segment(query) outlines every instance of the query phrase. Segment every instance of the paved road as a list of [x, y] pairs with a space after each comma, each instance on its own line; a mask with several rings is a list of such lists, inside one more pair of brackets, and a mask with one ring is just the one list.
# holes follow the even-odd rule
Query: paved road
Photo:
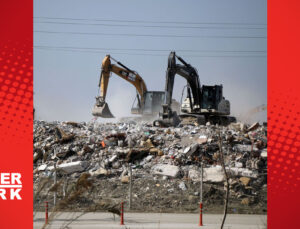
[[[67, 228], [78, 229], [97, 229], [101, 228], [114, 229], [186, 229], [198, 228], [209, 229], [213, 229], [220, 228], [222, 217], [222, 215], [206, 214], [203, 217], [204, 227], [198, 227], [199, 219], [198, 214], [184, 214], [152, 213], [125, 213], [125, 226], [120, 226], [120, 219], [117, 215], [114, 220], [112, 213], [89, 213], [84, 215], [83, 215], [71, 223]], [[266, 229], [267, 215], [239, 215], [235, 214], [233, 215], [228, 215], [225, 224], [224, 229]], [[64, 225], [72, 219], [81, 213], [61, 213], [52, 220], [48, 228], [54, 229], [63, 228], [62, 225]], [[43, 226], [45, 218], [44, 213], [37, 213], [34, 217], [34, 229], [39, 229]]]

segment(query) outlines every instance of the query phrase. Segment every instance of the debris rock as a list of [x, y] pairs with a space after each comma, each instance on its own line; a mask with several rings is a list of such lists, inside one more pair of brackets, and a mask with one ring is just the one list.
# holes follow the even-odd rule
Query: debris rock
[[215, 167], [205, 168], [203, 170], [203, 180], [206, 182], [222, 182], [224, 179], [224, 174], [221, 166], [213, 166]]
[[60, 164], [57, 168], [68, 174], [76, 172], [80, 172], [84, 171], [87, 167], [88, 163], [85, 161], [75, 161], [77, 162], [72, 162], [68, 163]]
[[240, 180], [244, 186], [248, 186], [249, 183], [251, 179], [248, 177], [242, 177], [238, 180]]
[[245, 205], [249, 205], [250, 203], [250, 202], [249, 198], [244, 198], [241, 200], [241, 204]]
[[180, 182], [179, 184], [179, 188], [184, 191], [188, 190], [187, 189], [187, 188], [184, 182]]
[[151, 168], [152, 174], [159, 175], [167, 176], [176, 178], [179, 174], [179, 167], [174, 165], [164, 164], [158, 164], [156, 165], [155, 165]]
[[247, 131], [251, 131], [255, 130], [259, 127], [259, 123], [257, 122], [255, 123], [253, 123], [247, 130]]
[[[57, 179], [70, 182], [80, 178], [82, 174], [90, 174], [92, 180], [97, 183], [97, 188], [91, 192], [91, 202], [98, 202], [99, 198], [107, 197], [118, 200], [125, 197], [124, 189], [129, 181], [128, 163], [131, 164], [134, 180], [133, 197], [140, 199], [132, 206], [138, 210], [160, 211], [162, 209], [198, 210], [197, 200], [198, 194], [200, 177], [200, 162], [203, 166], [205, 206], [223, 205], [224, 187], [224, 176], [220, 161], [218, 132], [220, 131], [226, 170], [230, 178], [230, 198], [248, 198], [250, 202], [238, 203], [239, 207], [246, 211], [250, 211], [248, 205], [255, 206], [254, 212], [258, 209], [267, 209], [260, 206], [266, 206], [267, 180], [266, 174], [267, 168], [267, 125], [260, 125], [256, 123], [249, 127], [242, 123], [234, 123], [227, 126], [220, 126], [211, 124], [203, 125], [195, 125], [195, 120], [191, 119], [187, 124], [168, 128], [153, 127], [152, 123], [145, 121], [136, 122], [130, 121], [125, 121], [113, 123], [102, 123], [97, 121], [85, 122], [50, 122], [34, 120], [34, 148], [33, 152], [34, 166], [33, 171], [35, 192], [40, 181], [46, 178], [50, 180], [47, 184], [52, 185], [53, 173], [55, 164], [58, 172]], [[73, 187], [67, 187], [67, 192]], [[83, 202], [88, 204], [87, 199]]]
[[125, 176], [121, 177], [121, 182], [124, 183], [129, 183], [129, 176]]

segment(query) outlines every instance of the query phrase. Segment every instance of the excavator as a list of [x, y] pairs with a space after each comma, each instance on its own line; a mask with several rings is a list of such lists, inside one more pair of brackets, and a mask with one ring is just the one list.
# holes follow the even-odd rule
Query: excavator
[[[208, 122], [215, 124], [227, 125], [228, 124], [236, 121], [236, 118], [230, 116], [230, 102], [223, 97], [223, 85], [216, 85], [212, 86], [206, 85], [201, 86], [199, 76], [196, 69], [173, 52], [171, 52], [168, 59], [168, 67], [166, 73], [166, 80], [165, 91], [166, 93], [165, 102], [162, 106], [162, 113], [160, 113], [161, 119], [153, 121], [155, 126], [175, 126], [187, 118], [194, 118], [198, 124], [204, 124]], [[181, 106], [181, 114], [177, 116], [177, 112], [172, 110], [172, 98], [175, 75], [178, 74], [187, 80], [187, 96]], [[177, 65], [176, 60], [179, 60], [181, 63]]]
[[[113, 114], [112, 114], [106, 101], [106, 97], [109, 80], [111, 73], [113, 73], [130, 83], [136, 88], [137, 94], [137, 106], [131, 108], [131, 114], [137, 114], [150, 117], [158, 114], [164, 101], [165, 97], [165, 91], [148, 91], [145, 83], [141, 76], [135, 71], [130, 69], [120, 62], [114, 59], [110, 55], [106, 55], [102, 62], [102, 68], [99, 83], [100, 95], [96, 97], [96, 102], [92, 110], [92, 115], [96, 117], [109, 118], [114, 118]], [[115, 61], [117, 63], [112, 65], [111, 61]]]

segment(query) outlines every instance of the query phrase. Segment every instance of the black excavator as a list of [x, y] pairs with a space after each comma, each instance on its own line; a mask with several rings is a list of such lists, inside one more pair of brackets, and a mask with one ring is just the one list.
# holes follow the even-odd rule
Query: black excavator
[[[159, 120], [154, 121], [154, 126], [177, 126], [180, 122], [184, 123], [184, 120], [192, 120], [200, 125], [203, 125], [209, 122], [213, 124], [227, 125], [232, 122], [236, 122], [236, 118], [228, 115], [230, 115], [230, 102], [223, 97], [223, 85], [216, 85], [212, 86], [206, 85], [201, 86], [199, 76], [196, 69], [173, 52], [171, 52], [168, 59], [168, 67], [166, 73], [166, 77], [165, 94], [166, 92], [165, 102], [162, 106], [162, 110]], [[177, 74], [183, 77], [187, 80], [187, 96], [181, 104], [181, 112], [178, 116], [177, 112], [173, 111], [171, 107], [172, 103], [172, 98], [175, 75]], [[180, 65], [176, 63], [176, 59], [180, 61]]]

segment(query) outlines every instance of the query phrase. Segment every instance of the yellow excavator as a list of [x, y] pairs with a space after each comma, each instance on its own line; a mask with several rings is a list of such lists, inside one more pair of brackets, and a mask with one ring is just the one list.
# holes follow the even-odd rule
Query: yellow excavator
[[[108, 118], [115, 118], [112, 114], [106, 101], [106, 97], [109, 80], [111, 73], [114, 73], [125, 80], [132, 84], [136, 88], [137, 94], [137, 107], [133, 107], [131, 110], [131, 114], [139, 114], [145, 116], [154, 116], [159, 113], [165, 98], [165, 91], [148, 91], [145, 83], [141, 76], [135, 71], [130, 69], [118, 61], [114, 59], [109, 55], [106, 55], [102, 62], [102, 67], [99, 84], [100, 95], [96, 97], [96, 103], [93, 108], [92, 112], [93, 116], [97, 117]], [[117, 63], [112, 65], [111, 61], [115, 61]]]

